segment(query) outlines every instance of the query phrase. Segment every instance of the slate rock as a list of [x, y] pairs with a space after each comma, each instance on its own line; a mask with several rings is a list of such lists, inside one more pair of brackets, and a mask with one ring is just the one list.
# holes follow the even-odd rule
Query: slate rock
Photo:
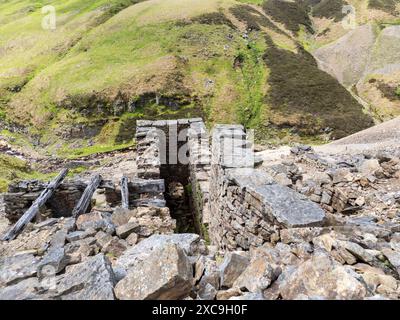
[[192, 290], [193, 278], [193, 272], [191, 264], [183, 249], [173, 243], [165, 243], [164, 246], [160, 246], [152, 250], [152, 254], [143, 259], [136, 259], [127, 272], [127, 276], [122, 279], [115, 287], [115, 293], [118, 299], [123, 300], [171, 300], [182, 299], [188, 296]]
[[269, 264], [265, 258], [261, 257], [256, 257], [258, 258], [253, 259], [247, 267], [243, 272], [236, 280], [233, 285], [235, 287], [239, 287], [243, 291], [249, 291], [254, 293], [258, 293], [268, 288], [271, 283], [274, 279], [274, 268]]
[[116, 228], [116, 232], [117, 236], [123, 239], [125, 239], [131, 234], [140, 230], [140, 225], [134, 222], [131, 222], [120, 226]]
[[185, 252], [189, 256], [193, 256], [203, 254], [207, 252], [207, 249], [204, 243], [197, 234], [172, 234], [170, 235], [154, 235], [141, 241], [141, 242], [125, 251], [121, 257], [120, 256], [116, 262], [116, 267], [118, 267], [126, 270], [130, 268], [135, 262], [139, 258], [143, 260], [147, 257], [151, 255], [153, 251], [164, 246], [169, 243], [175, 244]]
[[223, 262], [220, 267], [221, 283], [221, 287], [230, 288], [232, 287], [235, 281], [243, 272], [249, 264], [249, 258], [242, 253], [244, 252], [230, 252], [226, 254]]
[[67, 267], [64, 275], [60, 276], [57, 287], [57, 297], [62, 300], [114, 300], [113, 288], [115, 283], [115, 279], [111, 264], [107, 258], [102, 253], [84, 260], [84, 262]]
[[299, 295], [304, 295], [308, 297], [321, 297], [325, 299], [342, 300], [355, 300], [362, 299], [367, 295], [367, 291], [366, 287], [357, 274], [348, 267], [344, 267], [330, 258], [325, 252], [318, 251], [312, 258], [300, 264], [298, 267], [285, 270], [277, 281], [280, 282], [279, 290], [283, 299], [297, 299]]
[[39, 261], [33, 254], [20, 254], [15, 256], [0, 258], [0, 287], [5, 286], [12, 284], [29, 277], [36, 275]]
[[269, 185], [265, 185], [255, 188], [255, 191], [261, 195], [263, 199], [263, 204], [266, 211], [266, 215], [270, 217], [271, 220], [274, 220], [284, 227], [289, 228], [301, 227], [322, 226], [325, 222], [326, 218], [325, 213], [317, 204], [289, 188], [278, 184], [273, 184]]

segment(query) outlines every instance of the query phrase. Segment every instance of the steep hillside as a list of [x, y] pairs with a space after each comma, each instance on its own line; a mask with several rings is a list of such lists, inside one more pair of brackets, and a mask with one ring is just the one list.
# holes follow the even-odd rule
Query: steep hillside
[[314, 22], [317, 31], [314, 37], [308, 39], [310, 49], [318, 61], [321, 68], [335, 77], [355, 95], [359, 97], [364, 106], [377, 121], [384, 121], [400, 115], [400, 108], [399, 89], [400, 79], [399, 75], [400, 67], [399, 41], [400, 23], [399, 15], [400, 11], [400, 1], [396, 0], [384, 1], [369, 0], [371, 1], [347, 1], [345, 4], [354, 6], [355, 10], [354, 20], [356, 24], [354, 29], [344, 27], [349, 25], [343, 17], [337, 16], [342, 6], [337, 0], [337, 7], [325, 5], [324, 18], [321, 19], [317, 13], [325, 3], [321, 1], [312, 11]]
[[[257, 129], [259, 140], [275, 143], [304, 140], [322, 141], [327, 138], [339, 138], [373, 125], [372, 119], [364, 113], [363, 107], [335, 78], [320, 70], [315, 59], [307, 52], [312, 44], [310, 39], [316, 35], [315, 19], [326, 19], [326, 3], [318, 1], [196, 0], [137, 0], [91, 1], [49, 1], [32, 3], [26, 0], [1, 2], [0, 13], [6, 18], [0, 19], [0, 74], [0, 119], [8, 130], [22, 132], [28, 141], [20, 143], [33, 143], [49, 153], [64, 156], [131, 145], [135, 120], [141, 118], [166, 118], [203, 116], [211, 124], [215, 122], [238, 122]], [[41, 7], [45, 4], [53, 4], [57, 11], [57, 30], [43, 30], [41, 26]], [[319, 18], [310, 15], [314, 7]]]

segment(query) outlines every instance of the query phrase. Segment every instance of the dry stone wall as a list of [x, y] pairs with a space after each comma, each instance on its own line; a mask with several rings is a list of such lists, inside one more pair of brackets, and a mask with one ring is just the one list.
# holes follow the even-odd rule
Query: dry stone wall
[[[13, 223], [17, 221], [36, 199], [45, 188], [47, 184], [36, 180], [31, 180], [29, 181], [22, 181], [10, 185], [7, 193], [1, 195], [3, 206], [5, 217]], [[47, 203], [45, 207], [41, 210], [41, 214], [44, 218], [49, 216], [56, 217], [70, 216], [74, 207], [81, 197], [86, 186], [85, 182], [79, 181], [67, 181], [62, 183], [55, 193]]]
[[[173, 180], [190, 186], [191, 194], [191, 208], [199, 226], [200, 232], [221, 249], [234, 250], [240, 249], [245, 250], [279, 238], [280, 229], [301, 227], [322, 226], [325, 220], [325, 212], [316, 204], [289, 188], [276, 183], [266, 172], [254, 168], [254, 155], [252, 146], [243, 127], [239, 125], [217, 125], [212, 132], [212, 145], [210, 149], [210, 138], [202, 119], [181, 119], [165, 121], [138, 121], [137, 130], [138, 156], [137, 161], [139, 178], [166, 179], [166, 185]], [[188, 156], [187, 163], [177, 156], [185, 152]], [[176, 140], [176, 145], [171, 144]]]
[[210, 188], [210, 233], [211, 241], [222, 249], [233, 250], [241, 249], [245, 250], [260, 246], [265, 242], [269, 242], [279, 238], [280, 229], [302, 227], [319, 226], [323, 225], [325, 218], [325, 213], [320, 207], [311, 201], [287, 187], [278, 184], [266, 173], [254, 168], [254, 160], [251, 143], [247, 139], [247, 135], [242, 126], [220, 125], [214, 128], [212, 136], [212, 158]]
[[[169, 209], [173, 219], [179, 219], [179, 213], [172, 211], [184, 211], [183, 216], [190, 214], [189, 218], [183, 217], [182, 224], [193, 219], [197, 231], [221, 249], [234, 250], [240, 249], [247, 250], [278, 238], [281, 229], [316, 226], [323, 226], [325, 219], [325, 213], [318, 205], [305, 196], [285, 186], [276, 183], [268, 173], [254, 168], [254, 159], [252, 145], [243, 127], [238, 125], [217, 125], [212, 132], [212, 145], [210, 149], [210, 138], [202, 120], [197, 118], [162, 121], [138, 121], [136, 128], [137, 150], [137, 177], [128, 183], [130, 208], [153, 207]], [[9, 193], [3, 195], [2, 205], [7, 217], [11, 222], [15, 222], [31, 204], [45, 187], [44, 183], [29, 181], [11, 185]], [[69, 216], [86, 186], [83, 181], [64, 182], [44, 210], [43, 216]], [[99, 188], [103, 190], [108, 204], [112, 207], [118, 207], [121, 203], [121, 187], [110, 181], [102, 181]], [[173, 190], [177, 194], [182, 193], [190, 202], [183, 210], [179, 199], [173, 199], [176, 203], [171, 205], [169, 183], [180, 182], [184, 188]]]
[[[208, 137], [206, 129], [202, 119], [198, 118], [189, 119], [148, 121], [146, 120], [137, 122], [137, 155], [138, 177], [145, 179], [164, 179], [170, 207], [176, 212], [181, 212], [185, 215], [184, 208], [189, 206], [191, 211], [189, 220], [194, 219], [191, 223], [195, 225], [195, 229], [200, 232], [200, 225], [202, 221], [207, 221], [208, 218], [202, 218], [209, 216], [208, 196], [210, 161], [210, 155]], [[190, 197], [189, 203], [181, 199], [171, 199], [169, 187], [179, 183], [187, 190], [183, 190], [185, 197]], [[173, 193], [180, 193], [178, 190]]]

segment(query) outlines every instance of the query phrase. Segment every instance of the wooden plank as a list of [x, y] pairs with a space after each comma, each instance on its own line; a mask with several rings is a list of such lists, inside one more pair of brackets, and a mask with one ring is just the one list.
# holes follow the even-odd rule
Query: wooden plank
[[89, 206], [94, 193], [96, 191], [100, 184], [102, 179], [100, 175], [96, 174], [98, 175], [93, 176], [90, 182], [87, 186], [82, 196], [72, 212], [72, 216], [76, 218], [80, 215], [86, 213], [87, 210]]
[[125, 176], [123, 176], [121, 180], [121, 194], [122, 204], [122, 208], [127, 209], [129, 209], [129, 193], [128, 182], [128, 178]]
[[9, 241], [14, 239], [23, 229], [37, 214], [42, 206], [51, 198], [55, 191], [57, 189], [68, 173], [68, 169], [63, 169], [56, 178], [55, 178], [49, 183], [45, 189], [40, 195], [33, 203], [32, 205], [17, 222], [3, 237], [2, 240], [7, 240]]

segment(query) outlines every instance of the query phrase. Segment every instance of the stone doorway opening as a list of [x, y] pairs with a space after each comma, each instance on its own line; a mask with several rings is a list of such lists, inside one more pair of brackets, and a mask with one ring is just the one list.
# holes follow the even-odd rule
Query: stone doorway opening
[[[196, 215], [192, 204], [193, 204], [190, 181], [189, 166], [184, 164], [171, 164], [167, 163], [161, 165], [160, 172], [160, 177], [165, 180], [165, 191], [164, 196], [167, 206], [170, 210], [171, 217], [176, 220], [176, 233], [199, 233], [200, 229], [196, 220]], [[169, 144], [167, 144], [166, 159], [169, 159]]]

